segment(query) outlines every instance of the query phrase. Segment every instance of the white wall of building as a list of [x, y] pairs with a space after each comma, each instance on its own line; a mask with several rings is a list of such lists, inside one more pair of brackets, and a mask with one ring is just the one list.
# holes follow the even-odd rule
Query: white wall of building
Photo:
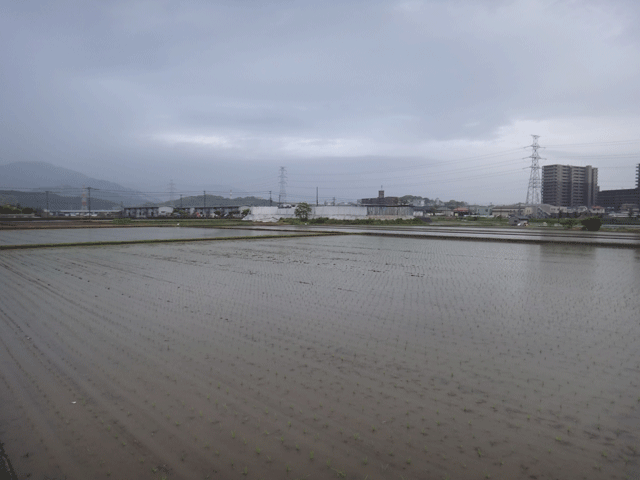
[[311, 218], [326, 218], [338, 220], [348, 220], [363, 219], [367, 218], [367, 206], [312, 206], [312, 214]]
[[294, 215], [295, 208], [279, 208], [276, 206], [252, 206], [250, 209], [251, 213], [244, 218], [244, 220], [262, 222], [276, 222], [281, 218], [295, 218], [295, 213]]
[[[371, 218], [383, 218], [387, 219], [400, 218], [396, 215], [383, 215], [371, 217], [368, 216], [369, 207], [363, 206], [342, 205], [330, 206], [313, 206], [312, 204], [311, 209], [310, 219], [317, 218], [327, 218], [337, 220], [353, 220]], [[244, 220], [262, 222], [276, 222], [281, 218], [295, 218], [295, 207], [287, 208], [279, 208], [275, 206], [268, 207], [264, 206], [253, 206], [249, 215]], [[413, 217], [410, 213], [401, 217], [409, 219]]]

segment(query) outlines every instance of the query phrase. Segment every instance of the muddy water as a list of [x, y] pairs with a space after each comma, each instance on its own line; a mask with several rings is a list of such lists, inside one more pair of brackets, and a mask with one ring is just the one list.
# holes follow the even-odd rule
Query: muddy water
[[234, 237], [239, 236], [257, 236], [273, 234], [273, 232], [243, 229], [224, 229], [181, 227], [146, 227], [124, 228], [88, 228], [78, 229], [24, 230], [0, 231], [0, 245], [43, 244], [56, 243], [99, 242], [118, 241], [145, 240], [184, 239]]
[[0, 421], [0, 438], [19, 472], [37, 477], [122, 478], [254, 478], [635, 478], [640, 470], [640, 322], [640, 251], [591, 247], [503, 244], [350, 236], [207, 244], [173, 244], [3, 252], [0, 256], [0, 376], [5, 388], [0, 389]]

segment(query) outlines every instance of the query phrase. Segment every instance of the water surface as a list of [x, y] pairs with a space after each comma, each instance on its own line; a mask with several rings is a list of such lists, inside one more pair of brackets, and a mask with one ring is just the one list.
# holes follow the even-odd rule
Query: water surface
[[154, 240], [205, 238], [215, 238], [245, 236], [261, 236], [273, 234], [273, 232], [256, 230], [179, 227], [124, 227], [122, 228], [83, 228], [61, 229], [21, 230], [0, 231], [0, 245], [46, 244], [53, 243], [75, 243], [80, 242]]

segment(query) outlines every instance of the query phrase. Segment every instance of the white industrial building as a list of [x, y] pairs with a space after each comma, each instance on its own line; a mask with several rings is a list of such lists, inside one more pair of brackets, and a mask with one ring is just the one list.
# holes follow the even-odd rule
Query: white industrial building
[[[345, 205], [327, 206], [321, 205], [317, 206], [311, 205], [311, 212], [308, 219], [324, 218], [340, 220], [379, 219], [383, 220], [404, 219], [410, 219], [414, 218], [412, 206], [365, 206]], [[252, 206], [251, 213], [243, 219], [250, 221], [263, 222], [276, 222], [280, 219], [295, 218], [295, 206], [280, 207], [274, 206]]]

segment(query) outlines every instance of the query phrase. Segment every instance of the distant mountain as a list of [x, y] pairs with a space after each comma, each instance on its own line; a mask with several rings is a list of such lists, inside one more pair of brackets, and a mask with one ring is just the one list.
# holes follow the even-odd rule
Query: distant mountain
[[0, 189], [7, 190], [28, 190], [42, 192], [47, 190], [64, 197], [81, 197], [83, 187], [91, 187], [91, 199], [104, 199], [119, 205], [121, 202], [125, 206], [135, 206], [150, 202], [159, 202], [159, 199], [115, 183], [90, 177], [76, 171], [56, 166], [46, 162], [15, 162], [0, 166]]
[[[43, 210], [47, 208], [47, 196], [45, 192], [30, 192], [10, 190], [0, 190], [0, 205], [10, 204], [15, 206], [19, 205], [23, 208], [28, 207], [39, 210]], [[80, 210], [82, 206], [82, 196], [63, 196], [52, 193], [48, 193], [48, 202], [49, 210]], [[110, 210], [119, 208], [121, 204], [102, 199], [91, 197], [91, 210]]]
[[[252, 196], [246, 197], [229, 198], [215, 195], [210, 195], [206, 194], [206, 206], [269, 206], [269, 200]], [[203, 195], [195, 196], [184, 197], [180, 200], [168, 201], [156, 204], [160, 206], [173, 206], [178, 208], [182, 205], [183, 208], [194, 207], [201, 207], [205, 205], [205, 199]]]

